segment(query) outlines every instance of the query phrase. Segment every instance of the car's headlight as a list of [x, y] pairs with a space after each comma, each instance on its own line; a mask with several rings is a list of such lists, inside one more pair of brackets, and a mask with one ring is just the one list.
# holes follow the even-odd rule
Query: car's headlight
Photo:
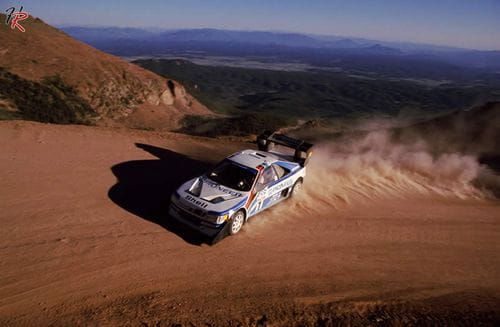
[[221, 224], [225, 222], [229, 219], [229, 214], [224, 214], [226, 215], [218, 216], [216, 222], [217, 224]]
[[221, 224], [229, 220], [229, 214], [225, 214], [226, 215], [208, 215], [204, 218], [207, 220], [213, 223], [217, 224]]

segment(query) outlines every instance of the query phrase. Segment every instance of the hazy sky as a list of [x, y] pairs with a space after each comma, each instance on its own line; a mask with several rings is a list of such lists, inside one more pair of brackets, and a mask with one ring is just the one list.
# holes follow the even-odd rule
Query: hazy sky
[[391, 41], [404, 41], [485, 49], [500, 49], [500, 0], [326, 0], [142, 0], [128, 0], [118, 1], [96, 0], [75, 1], [67, 0], [28, 0], [20, 1], [0, 0], [3, 10], [14, 5], [23, 5], [28, 12], [54, 25], [103, 25], [144, 27], [191, 28], [207, 27], [244, 30], [273, 30], [372, 38]]

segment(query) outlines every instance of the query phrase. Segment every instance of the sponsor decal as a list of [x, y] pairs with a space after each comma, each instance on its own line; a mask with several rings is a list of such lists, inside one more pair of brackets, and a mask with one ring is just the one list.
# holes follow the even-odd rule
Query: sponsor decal
[[288, 187], [292, 186], [293, 182], [294, 181], [290, 178], [289, 178], [273, 186], [268, 189], [268, 194], [272, 195], [277, 192], [279, 192], [284, 189]]
[[213, 188], [224, 193], [229, 194], [235, 197], [242, 197], [243, 195], [243, 194], [232, 190], [221, 185], [210, 181], [208, 179], [204, 179], [205, 184], [206, 183]]
[[254, 200], [249, 203], [250, 208], [249, 210], [252, 215], [254, 212], [262, 210], [264, 206], [264, 204], [268, 204], [279, 200], [281, 196], [281, 191], [293, 185], [294, 179], [288, 178], [283, 181], [276, 184], [270, 187], [265, 188], [256, 194]]
[[185, 198], [186, 200], [199, 206], [203, 208], [205, 208], [209, 205], [208, 204], [201, 200], [193, 197], [194, 196], [188, 195]]

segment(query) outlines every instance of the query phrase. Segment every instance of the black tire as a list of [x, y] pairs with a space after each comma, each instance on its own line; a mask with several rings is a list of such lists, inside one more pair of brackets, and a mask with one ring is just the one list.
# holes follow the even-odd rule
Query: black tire
[[245, 214], [243, 210], [239, 210], [232, 216], [229, 222], [228, 231], [229, 235], [234, 235], [238, 233], [241, 229], [245, 222]]
[[303, 179], [301, 178], [299, 178], [294, 184], [290, 192], [290, 198], [296, 195], [301, 192], [303, 184]]

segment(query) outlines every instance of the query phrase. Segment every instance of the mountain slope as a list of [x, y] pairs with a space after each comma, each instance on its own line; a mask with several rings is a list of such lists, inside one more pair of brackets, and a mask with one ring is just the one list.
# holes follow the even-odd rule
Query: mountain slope
[[[94, 112], [98, 120], [105, 122], [112, 120], [124, 121], [125, 117], [138, 112], [161, 112], [166, 123], [179, 118], [186, 114], [207, 114], [211, 112], [186, 92], [183, 86], [175, 81], [163, 78], [153, 73], [115, 57], [101, 52], [91, 47], [73, 39], [59, 30], [46, 24], [40, 19], [31, 17], [22, 23], [27, 32], [22, 33], [17, 30], [12, 30], [4, 25], [0, 29], [0, 67], [23, 79], [36, 82], [52, 76], [59, 76], [64, 83], [76, 90], [79, 96], [87, 102]], [[0, 15], [0, 20], [5, 19], [4, 15]], [[143, 116], [141, 120], [149, 120]], [[157, 115], [153, 120], [159, 120]]]

